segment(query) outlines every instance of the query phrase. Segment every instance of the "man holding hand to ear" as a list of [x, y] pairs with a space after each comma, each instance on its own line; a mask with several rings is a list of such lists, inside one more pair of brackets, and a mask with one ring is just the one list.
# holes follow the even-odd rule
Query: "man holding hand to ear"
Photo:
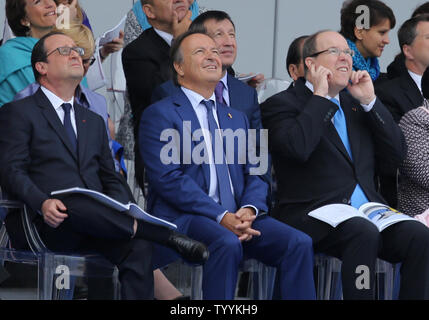
[[[312, 236], [315, 253], [322, 252], [342, 260], [342, 283], [344, 299], [373, 299], [375, 295], [375, 267], [377, 256], [392, 263], [402, 262], [399, 299], [429, 299], [429, 230], [414, 221], [404, 221], [391, 226], [381, 232], [369, 221], [355, 217], [340, 223], [336, 228], [307, 215], [310, 211], [329, 204], [341, 203], [358, 208], [366, 202], [385, 202], [375, 189], [374, 172], [376, 167], [381, 169], [399, 165], [406, 153], [406, 147], [402, 133], [389, 112], [375, 95], [372, 81], [367, 71], [352, 71], [352, 52], [343, 36], [334, 31], [321, 31], [309, 37], [303, 46], [303, 57], [305, 64], [305, 78], [298, 79], [294, 88], [271, 97], [261, 106], [263, 126], [269, 130], [269, 143], [278, 185], [278, 202], [273, 212], [274, 217]], [[363, 287], [356, 285], [362, 266], [369, 271], [369, 284]]]

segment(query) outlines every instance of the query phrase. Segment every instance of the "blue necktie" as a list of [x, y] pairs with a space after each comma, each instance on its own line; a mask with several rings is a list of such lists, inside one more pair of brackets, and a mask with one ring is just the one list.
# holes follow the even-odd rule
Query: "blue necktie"
[[[333, 118], [334, 120], [334, 125], [352, 161], [353, 161], [351, 150], [348, 137], [347, 131], [347, 127], [344, 113], [338, 100], [332, 97], [331, 101], [335, 103], [339, 108]], [[356, 208], [358, 208], [363, 204], [368, 202], [368, 200], [359, 184], [357, 184], [352, 194], [351, 199], [351, 205]]]
[[70, 111], [72, 107], [72, 105], [68, 103], [64, 103], [60, 106], [63, 108], [65, 114], [64, 117], [64, 127], [68, 137], [73, 147], [74, 152], [77, 153], [77, 140], [76, 135], [71, 122], [71, 118]]
[[[215, 163], [216, 172], [217, 178], [220, 203], [227, 211], [235, 214], [237, 207], [231, 188], [228, 167], [228, 165], [226, 164], [224, 152], [222, 150], [222, 163]], [[214, 102], [210, 100], [202, 100], [202, 102], [205, 106], [207, 110], [207, 115], [212, 144], [212, 152], [214, 160], [215, 158], [215, 150], [216, 140], [220, 140], [215, 138], [218, 133], [215, 130], [219, 129], [212, 112], [214, 106]]]

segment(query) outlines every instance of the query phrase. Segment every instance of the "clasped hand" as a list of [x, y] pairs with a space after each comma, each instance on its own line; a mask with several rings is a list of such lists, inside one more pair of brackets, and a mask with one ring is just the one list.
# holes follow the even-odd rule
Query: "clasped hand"
[[256, 219], [256, 216], [253, 209], [249, 208], [241, 208], [235, 213], [229, 213], [231, 212], [226, 213], [220, 223], [223, 226], [237, 235], [240, 241], [249, 241], [255, 236], [259, 236], [261, 235], [260, 231], [253, 229], [252, 226], [253, 221]]

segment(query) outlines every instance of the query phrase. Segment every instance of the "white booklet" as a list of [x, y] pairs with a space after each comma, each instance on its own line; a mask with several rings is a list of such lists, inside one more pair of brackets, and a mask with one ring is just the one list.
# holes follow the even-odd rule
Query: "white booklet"
[[123, 212], [137, 219], [142, 220], [149, 223], [158, 225], [166, 227], [170, 229], [175, 229], [178, 227], [172, 223], [149, 214], [142, 209], [134, 203], [123, 204], [116, 200], [97, 191], [76, 187], [67, 189], [59, 190], [51, 192], [51, 195], [61, 195], [77, 193], [84, 194], [107, 206], [116, 210], [120, 212]]
[[105, 32], [100, 38], [99, 45], [102, 46], [110, 42], [115, 38], [119, 37], [120, 30], [124, 30], [126, 17], [125, 15], [118, 24], [113, 28]]
[[308, 215], [312, 217], [327, 223], [334, 227], [347, 220], [354, 217], [361, 217], [370, 221], [376, 225], [380, 232], [391, 225], [401, 221], [414, 221], [419, 222], [418, 220], [402, 213], [386, 205], [375, 202], [367, 202], [357, 209], [349, 205], [343, 204], [334, 204], [326, 205], [310, 212]]

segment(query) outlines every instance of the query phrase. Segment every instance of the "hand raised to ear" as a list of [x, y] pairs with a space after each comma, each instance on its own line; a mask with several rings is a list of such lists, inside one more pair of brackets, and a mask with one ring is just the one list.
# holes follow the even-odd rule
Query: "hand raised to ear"
[[316, 67], [315, 64], [311, 64], [308, 71], [307, 76], [307, 80], [312, 83], [314, 90], [314, 95], [318, 95], [322, 97], [326, 97], [328, 95], [329, 89], [329, 80], [332, 75], [332, 72], [328, 69], [322, 66], [320, 66]]
[[358, 71], [353, 71], [347, 88], [351, 95], [358, 100], [362, 104], [366, 105], [375, 99], [375, 95], [373, 83], [371, 78], [369, 74], [366, 70], [360, 70]]

